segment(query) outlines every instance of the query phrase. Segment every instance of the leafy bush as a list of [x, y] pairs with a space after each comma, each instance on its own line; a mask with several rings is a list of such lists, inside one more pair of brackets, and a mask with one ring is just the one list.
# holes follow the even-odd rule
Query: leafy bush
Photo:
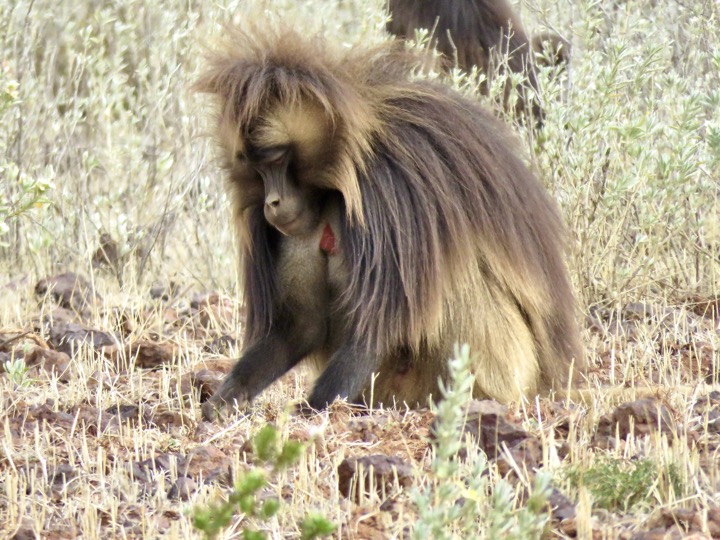
[[[472, 397], [474, 378], [470, 370], [472, 365], [469, 346], [455, 348], [455, 357], [450, 363], [450, 384], [442, 389], [443, 400], [433, 408], [437, 415], [435, 424], [433, 445], [434, 453], [430, 475], [422, 489], [416, 490], [412, 497], [419, 515], [412, 537], [417, 540], [463, 538], [504, 538], [514, 540], [539, 538], [548, 523], [546, 500], [549, 490], [549, 475], [541, 473], [536, 475], [535, 484], [524, 507], [514, 508], [515, 491], [507, 482], [500, 480], [493, 486], [490, 482], [487, 458], [483, 453], [475, 450], [472, 443], [458, 436], [464, 423], [465, 407]], [[461, 449], [467, 450], [467, 459], [460, 459], [459, 453]]]
[[[272, 497], [259, 500], [259, 492], [268, 484], [268, 473], [262, 468], [256, 466], [249, 471], [240, 475], [233, 490], [224, 502], [213, 504], [205, 508], [196, 508], [193, 514], [193, 523], [196, 529], [204, 533], [205, 538], [212, 539], [230, 524], [236, 513], [241, 512], [245, 518], [254, 518], [261, 522], [271, 519], [281, 509], [281, 502], [276, 498]], [[278, 432], [273, 426], [267, 425], [260, 430], [253, 439], [253, 455], [257, 461], [269, 467], [271, 474], [275, 474], [293, 465], [299, 460], [304, 449], [303, 444], [293, 441], [287, 441], [280, 444]], [[310, 540], [331, 534], [335, 528], [328, 520], [318, 514], [309, 513], [300, 524], [302, 540]], [[248, 540], [265, 540], [266, 534], [246, 524], [243, 528], [243, 539]]]
[[658, 475], [658, 465], [650, 459], [634, 460], [629, 461], [605, 456], [588, 467], [580, 465], [575, 465], [566, 470], [566, 475], [571, 485], [576, 488], [582, 486], [588, 489], [593, 497], [595, 506], [609, 510], [626, 512], [637, 505], [651, 501], [654, 497], [654, 487], [661, 481], [666, 481], [669, 485], [671, 490], [677, 494], [681, 492], [680, 480], [673, 466], [662, 474]]

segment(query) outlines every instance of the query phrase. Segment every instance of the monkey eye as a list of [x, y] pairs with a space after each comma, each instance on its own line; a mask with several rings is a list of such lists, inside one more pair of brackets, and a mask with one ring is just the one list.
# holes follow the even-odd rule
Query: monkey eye
[[276, 147], [268, 148], [262, 150], [258, 152], [258, 161], [266, 165], [280, 165], [286, 158], [289, 149], [284, 146], [280, 146]]

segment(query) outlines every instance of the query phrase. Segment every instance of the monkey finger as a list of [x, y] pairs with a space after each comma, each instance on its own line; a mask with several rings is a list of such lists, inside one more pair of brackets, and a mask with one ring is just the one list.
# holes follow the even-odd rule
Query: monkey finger
[[243, 394], [238, 395], [230, 390], [232, 389], [223, 387], [201, 406], [203, 419], [207, 421], [221, 420], [224, 412], [226, 412], [231, 408], [238, 410], [243, 408], [250, 402]]

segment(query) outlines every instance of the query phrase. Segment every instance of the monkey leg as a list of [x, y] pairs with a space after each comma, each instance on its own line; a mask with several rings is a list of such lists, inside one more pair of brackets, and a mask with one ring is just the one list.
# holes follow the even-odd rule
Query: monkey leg
[[220, 409], [228, 405], [244, 406], [269, 385], [288, 371], [312, 351], [314, 344], [309, 340], [304, 342], [298, 339], [294, 339], [296, 332], [285, 332], [280, 329], [276, 329], [246, 350], [231, 372], [225, 379], [220, 389], [206, 402], [202, 406], [202, 413], [205, 420], [212, 421]]
[[347, 399], [355, 401], [369, 382], [373, 373], [378, 371], [380, 363], [377, 357], [366, 352], [356, 344], [349, 343], [341, 346], [331, 357], [325, 369], [316, 382], [315, 386], [308, 400], [308, 405], [315, 410], [322, 410], [332, 403], [336, 398]]

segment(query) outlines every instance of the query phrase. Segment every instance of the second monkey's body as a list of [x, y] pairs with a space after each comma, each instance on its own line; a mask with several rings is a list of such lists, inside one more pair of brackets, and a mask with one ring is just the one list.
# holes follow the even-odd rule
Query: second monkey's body
[[[529, 38], [521, 23], [520, 18], [509, 0], [389, 0], [387, 5], [392, 19], [387, 24], [388, 32], [402, 39], [412, 39], [419, 28], [434, 31], [430, 44], [442, 54], [441, 68], [448, 69], [456, 66], [468, 72], [475, 66], [491, 80], [497, 71], [506, 68], [524, 78], [517, 86], [519, 100], [515, 107], [517, 113], [529, 114], [530, 109], [539, 127], [542, 123], [544, 113], [540, 105], [539, 87], [534, 65], [563, 66], [569, 62], [570, 44], [553, 32], [545, 32]], [[505, 85], [504, 106], [508, 110], [508, 101], [511, 85]], [[483, 91], [487, 93], [487, 86], [482, 84]], [[549, 53], [549, 58], [544, 58], [543, 53]]]

